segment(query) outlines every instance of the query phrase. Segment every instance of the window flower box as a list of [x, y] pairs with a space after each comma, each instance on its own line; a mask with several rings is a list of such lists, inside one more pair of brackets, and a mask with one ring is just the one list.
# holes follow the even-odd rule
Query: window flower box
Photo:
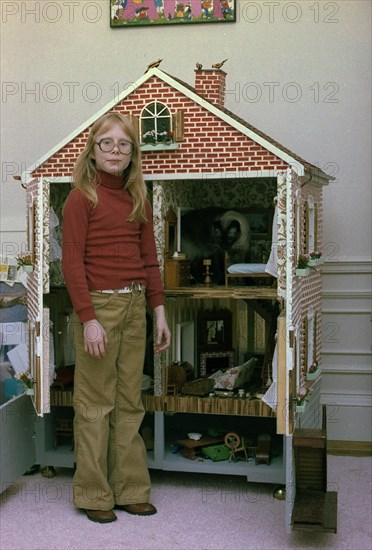
[[311, 381], [315, 380], [320, 376], [321, 372], [321, 368], [318, 364], [317, 362], [314, 362], [309, 368], [306, 375], [306, 379], [309, 381]]
[[321, 258], [311, 258], [310, 257], [308, 266], [314, 267], [318, 266], [324, 263], [323, 259]]
[[309, 266], [314, 267], [321, 265], [324, 261], [322, 257], [322, 253], [319, 251], [315, 251], [310, 253], [308, 263]]
[[141, 151], [150, 151], [154, 150], [165, 149], [170, 150], [178, 148], [178, 144], [174, 143], [173, 136], [173, 132], [169, 131], [157, 132], [153, 129], [149, 130], [142, 135], [141, 144]]
[[140, 147], [141, 151], [145, 151], [154, 152], [165, 150], [167, 151], [176, 150], [178, 149], [178, 143], [173, 142], [169, 143], [163, 142], [158, 142], [154, 143], [141, 143]]
[[31, 254], [30, 253], [27, 253], [23, 254], [19, 254], [16, 259], [18, 267], [23, 269], [23, 271], [28, 272], [32, 272], [33, 270], [33, 259]]
[[307, 401], [303, 401], [303, 402], [296, 404], [295, 410], [297, 411], [295, 412], [301, 414], [305, 412], [307, 405]]
[[306, 276], [310, 274], [311, 270], [309, 266], [309, 255], [307, 254], [300, 254], [298, 258], [295, 273], [298, 276]]
[[32, 376], [30, 371], [24, 371], [17, 374], [16, 377], [17, 380], [22, 383], [23, 389], [23, 393], [27, 394], [28, 395], [34, 395], [34, 389], [35, 381]]
[[307, 276], [309, 275], [311, 271], [310, 267], [305, 267], [307, 268], [297, 268], [295, 271], [296, 276], [302, 277]]
[[301, 413], [305, 412], [307, 405], [308, 399], [309, 399], [312, 392], [312, 388], [310, 388], [305, 385], [299, 389], [299, 390], [298, 394], [294, 400], [295, 402], [295, 407], [296, 413]]

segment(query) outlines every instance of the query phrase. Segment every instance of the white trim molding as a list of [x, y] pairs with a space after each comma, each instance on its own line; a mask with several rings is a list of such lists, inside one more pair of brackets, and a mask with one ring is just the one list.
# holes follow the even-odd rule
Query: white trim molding
[[360, 273], [372, 273], [372, 259], [363, 258], [347, 259], [340, 260], [334, 259], [329, 259], [328, 261], [325, 257], [325, 261], [322, 267], [322, 271], [323, 275], [340, 275]]
[[[372, 263], [371, 259], [362, 258], [327, 261], [322, 267], [323, 285], [325, 289], [322, 294], [323, 306], [322, 313], [323, 317], [322, 388], [321, 403], [329, 405], [330, 415], [335, 417], [335, 421], [327, 424], [328, 439], [333, 440], [356, 441], [370, 441], [371, 437], [369, 424], [372, 412], [371, 375], [371, 364], [372, 354], [370, 336], [370, 326], [372, 318], [372, 296], [371, 285]], [[332, 326], [337, 327], [337, 334], [329, 333]]]

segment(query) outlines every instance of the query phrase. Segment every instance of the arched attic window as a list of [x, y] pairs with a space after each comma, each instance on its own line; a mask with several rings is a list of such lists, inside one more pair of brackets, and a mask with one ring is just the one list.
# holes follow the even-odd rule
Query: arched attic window
[[165, 142], [172, 139], [172, 119], [171, 114], [166, 105], [155, 100], [144, 107], [140, 116], [141, 130], [141, 143], [152, 143]]

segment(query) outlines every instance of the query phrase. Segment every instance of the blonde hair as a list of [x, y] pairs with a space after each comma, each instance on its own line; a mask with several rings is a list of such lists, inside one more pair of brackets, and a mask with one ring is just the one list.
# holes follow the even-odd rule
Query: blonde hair
[[110, 112], [99, 118], [92, 126], [84, 149], [80, 155], [75, 166], [73, 176], [73, 186], [81, 191], [95, 209], [98, 203], [97, 188], [98, 183], [97, 178], [97, 171], [95, 159], [91, 157], [96, 141], [96, 136], [107, 131], [113, 124], [119, 124], [127, 135], [133, 144], [133, 150], [130, 164], [126, 170], [123, 182], [125, 182], [124, 188], [128, 191], [131, 196], [133, 203], [133, 209], [129, 217], [129, 221], [146, 221], [146, 206], [147, 191], [142, 172], [141, 165], [141, 153], [138, 138], [128, 116], [125, 116], [117, 112]]

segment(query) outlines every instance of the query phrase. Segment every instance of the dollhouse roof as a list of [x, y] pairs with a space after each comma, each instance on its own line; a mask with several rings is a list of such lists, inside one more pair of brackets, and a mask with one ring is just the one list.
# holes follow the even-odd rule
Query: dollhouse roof
[[[331, 180], [335, 179], [324, 172], [318, 167], [310, 163], [272, 138], [243, 119], [231, 111], [224, 107], [218, 109], [231, 119], [230, 122], [232, 126], [235, 126], [234, 121], [240, 126], [244, 127], [250, 131], [250, 135], [255, 141], [259, 141], [253, 137], [258, 135], [267, 144], [271, 144], [272, 148], [268, 145], [266, 149], [270, 150], [284, 160], [286, 159], [277, 152], [280, 151], [288, 157], [294, 159], [297, 163], [298, 167], [302, 166], [306, 171], [310, 172], [314, 175]], [[192, 92], [196, 93], [195, 88], [177, 78], [170, 75], [166, 75], [173, 79]], [[207, 101], [204, 97], [203, 102]], [[294, 168], [296, 168], [296, 162], [295, 164]]]
[[300, 176], [305, 175], [324, 185], [334, 178], [325, 173], [316, 166], [308, 162], [260, 130], [256, 128], [243, 119], [224, 107], [219, 106], [197, 93], [196, 89], [187, 83], [155, 67], [150, 69], [128, 88], [121, 93], [118, 97], [106, 105], [86, 121], [37, 161], [23, 173], [21, 179], [25, 183], [31, 180], [31, 174], [71, 141], [88, 128], [101, 116], [112, 109], [140, 87], [151, 78], [156, 77], [180, 92], [243, 134], [275, 155], [289, 165]]

